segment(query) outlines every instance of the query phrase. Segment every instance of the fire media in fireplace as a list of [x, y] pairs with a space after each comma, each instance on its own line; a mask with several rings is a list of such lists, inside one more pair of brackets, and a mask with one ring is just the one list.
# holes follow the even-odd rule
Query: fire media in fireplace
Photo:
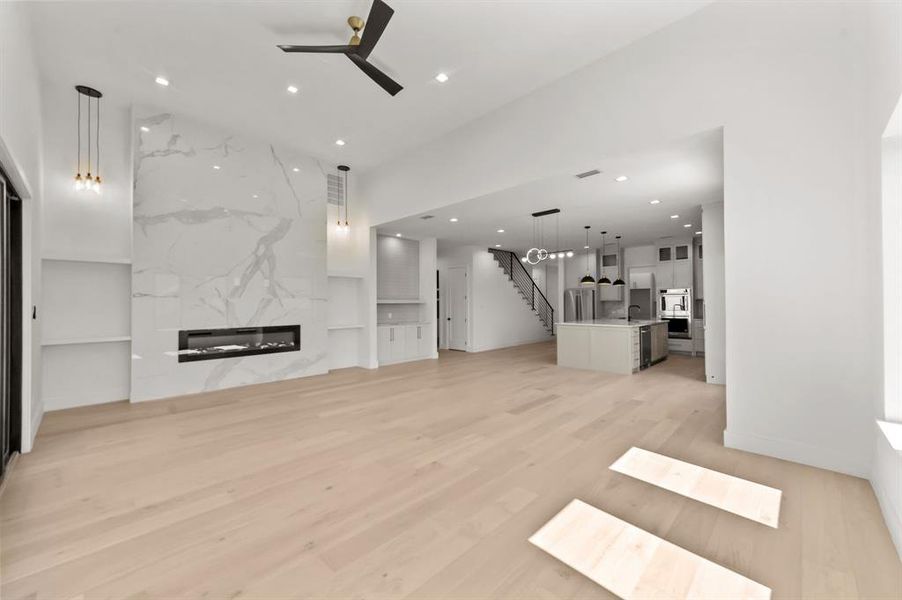
[[286, 352], [300, 351], [300, 325], [286, 325], [284, 326], [248, 327], [194, 330], [179, 330], [179, 343], [178, 362], [185, 362], [217, 359], [231, 357]]

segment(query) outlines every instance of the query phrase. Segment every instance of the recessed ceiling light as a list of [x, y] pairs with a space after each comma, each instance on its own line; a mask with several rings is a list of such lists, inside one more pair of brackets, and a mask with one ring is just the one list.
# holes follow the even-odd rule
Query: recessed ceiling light
[[503, 229], [499, 229], [498, 228], [497, 233], [503, 233], [506, 231]]
[[675, 214], [670, 216], [671, 219], [675, 219], [679, 218], [679, 215], [677, 214]]
[[169, 84], [170, 82], [165, 78], [161, 76], [157, 76], [155, 79], [155, 82], [160, 85], [165, 87], [170, 85]]
[[219, 170], [222, 168], [218, 165], [213, 165], [212, 169], [213, 168], [215, 170]]
[[253, 194], [253, 196], [251, 196], [255, 199], [259, 198], [258, 197], [258, 195], [257, 194]]
[[453, 217], [448, 220], [453, 223], [459, 222], [458, 221], [459, 219], [457, 217]]
[[683, 224], [684, 228], [689, 228], [693, 225], [689, 224]]
[[655, 205], [660, 203], [661, 202], [659, 199], [655, 199], [650, 201], [650, 204]]
[[586, 246], [585, 244], [584, 249], [588, 249], [590, 248], [587, 244]]
[[334, 143], [339, 146], [343, 146], [347, 143], [342, 139], [337, 139]]
[[395, 233], [396, 237], [400, 237], [403, 235], [400, 233], [396, 233], [396, 235]]
[[444, 83], [448, 81], [449, 77], [446, 73], [442, 72], [440, 72], [435, 76], [435, 80], [441, 83]]
[[149, 128], [145, 126], [141, 126], [140, 129], [143, 132], [149, 132], [150, 130]]
[[501, 246], [501, 244], [495, 244], [496, 249], [497, 248], [500, 248]]
[[695, 235], [702, 235], [702, 231], [697, 231], [696, 230]]
[[295, 86], [294, 85], [290, 85], [287, 87], [287, 91], [292, 94], [294, 94], [298, 93], [299, 89]]
[[292, 170], [294, 172], [299, 172], [300, 169], [297, 167], [293, 167]]
[[620, 182], [624, 182], [628, 180], [629, 178], [625, 175], [621, 175], [617, 177], [616, 176], [615, 181]]

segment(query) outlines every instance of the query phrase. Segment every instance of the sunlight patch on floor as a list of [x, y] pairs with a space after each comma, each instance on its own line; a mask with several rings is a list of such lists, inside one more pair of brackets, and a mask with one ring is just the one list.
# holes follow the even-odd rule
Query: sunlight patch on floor
[[633, 447], [611, 465], [610, 469], [695, 500], [774, 528], [778, 527], [782, 492], [780, 490], [645, 450]]
[[531, 543], [625, 600], [644, 598], [683, 598], [719, 600], [734, 599], [764, 600], [770, 598], [772, 592], [769, 588], [632, 525], [575, 498], [529, 539]]

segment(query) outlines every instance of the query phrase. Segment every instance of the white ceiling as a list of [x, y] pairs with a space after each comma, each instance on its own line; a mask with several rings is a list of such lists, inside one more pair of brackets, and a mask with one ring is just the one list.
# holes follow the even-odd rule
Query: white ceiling
[[[226, 124], [293, 146], [317, 157], [366, 169], [436, 137], [696, 11], [711, 0], [615, 0], [431, 1], [389, 0], [396, 13], [370, 59], [406, 88], [392, 99], [342, 55], [288, 55], [278, 50], [275, 44], [342, 44], [350, 38], [346, 18], [352, 14], [367, 18], [369, 0], [215, 2], [186, 0], [165, 2], [29, 2], [41, 66], [50, 81], [88, 84], [104, 91], [108, 104], [147, 103]], [[442, 85], [432, 79], [441, 70], [452, 78]], [[158, 74], [172, 81], [166, 89], [153, 82]], [[294, 97], [285, 91], [290, 83], [301, 89]], [[348, 141], [341, 149], [333, 143], [339, 137]]]
[[[600, 230], [607, 230], [612, 235], [621, 234], [624, 247], [654, 243], [657, 239], [668, 236], [686, 236], [701, 230], [701, 204], [723, 201], [723, 145], [722, 130], [718, 129], [642, 152], [596, 160], [594, 166], [603, 173], [583, 179], [577, 179], [575, 173], [529, 183], [429, 212], [434, 218], [425, 221], [418, 214], [380, 226], [379, 233], [421, 239], [435, 236], [444, 244], [471, 244], [489, 247], [499, 244], [505, 249], [524, 251], [534, 245], [532, 213], [551, 208], [561, 208], [560, 215], [541, 218], [545, 229], [544, 248], [582, 250], [585, 244], [585, 225], [591, 225], [590, 245], [595, 247], [601, 244]], [[614, 180], [622, 174], [630, 178], [623, 183]], [[558, 221], [560, 230], [560, 245], [556, 243]], [[654, 199], [660, 200], [659, 204], [649, 204]]]

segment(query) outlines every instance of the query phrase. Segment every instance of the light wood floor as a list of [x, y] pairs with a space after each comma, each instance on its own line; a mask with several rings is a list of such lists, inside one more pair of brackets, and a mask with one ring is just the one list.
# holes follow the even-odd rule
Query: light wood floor
[[[354, 369], [317, 377], [135, 405], [124, 403], [47, 414], [33, 453], [20, 458], [0, 501], [2, 598], [243, 598], [288, 597], [608, 598], [609, 593], [529, 543], [527, 539], [574, 497], [771, 588], [775, 598], [899, 598], [902, 593], [900, 565], [867, 481], [721, 447], [725, 390], [703, 383], [703, 360], [677, 356], [634, 377], [556, 368], [553, 343], [478, 354], [444, 353], [441, 359], [366, 371]], [[774, 529], [615, 472], [607, 467], [633, 445], [783, 490], [779, 527]]]

